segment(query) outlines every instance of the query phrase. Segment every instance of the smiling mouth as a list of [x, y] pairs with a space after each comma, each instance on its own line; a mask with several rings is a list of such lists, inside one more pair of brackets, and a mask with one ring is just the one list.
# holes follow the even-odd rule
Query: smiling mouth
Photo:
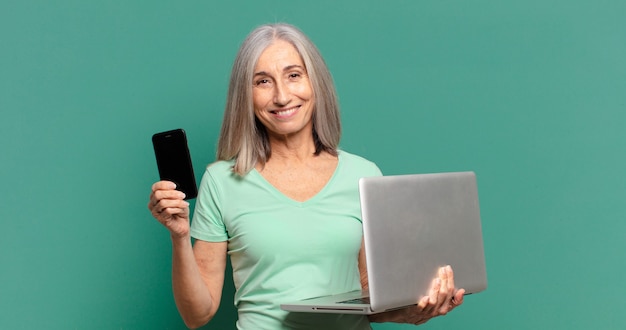
[[272, 110], [269, 112], [280, 117], [290, 116], [290, 115], [294, 113], [298, 110], [300, 106], [298, 106], [288, 109]]

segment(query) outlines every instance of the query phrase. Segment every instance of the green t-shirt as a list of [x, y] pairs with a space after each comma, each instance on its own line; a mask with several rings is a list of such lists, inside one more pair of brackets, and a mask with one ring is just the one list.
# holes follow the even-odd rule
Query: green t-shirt
[[191, 226], [191, 235], [196, 239], [215, 242], [228, 240], [228, 250], [233, 268], [233, 276], [236, 289], [235, 302], [239, 316], [237, 323], [239, 329], [370, 329], [367, 317], [356, 315], [308, 313], [290, 313], [280, 309], [280, 303], [361, 289], [358, 267], [358, 254], [362, 238], [362, 230], [358, 186], [359, 177], [380, 176], [381, 172], [375, 164], [362, 158], [339, 150], [339, 161], [334, 173], [325, 187], [315, 196], [304, 202], [298, 202], [285, 196], [270, 184], [254, 169], [242, 178], [231, 171], [233, 161], [220, 161], [208, 166], [202, 180]]

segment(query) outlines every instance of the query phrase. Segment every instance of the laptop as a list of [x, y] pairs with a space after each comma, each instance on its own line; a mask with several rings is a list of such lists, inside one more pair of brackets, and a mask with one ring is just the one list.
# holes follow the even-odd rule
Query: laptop
[[335, 313], [352, 314], [373, 314], [415, 305], [420, 297], [428, 294], [430, 286], [440, 267], [451, 264], [454, 273], [455, 287], [466, 289], [466, 295], [486, 290], [487, 279], [475, 172], [452, 172], [448, 173], [417, 174], [361, 178], [359, 182], [365, 253], [367, 263], [369, 292], [356, 291], [286, 303], [281, 305], [282, 310], [297, 312]]

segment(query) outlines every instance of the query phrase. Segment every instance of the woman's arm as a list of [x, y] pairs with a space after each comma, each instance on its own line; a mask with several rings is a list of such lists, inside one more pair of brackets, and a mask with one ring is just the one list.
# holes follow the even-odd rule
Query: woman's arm
[[192, 248], [189, 238], [185, 241], [173, 240], [172, 283], [174, 296], [178, 310], [186, 325], [190, 328], [198, 328], [209, 322], [217, 312], [220, 303], [224, 280], [226, 264], [227, 242], [214, 242], [196, 241]]
[[[401, 323], [422, 324], [434, 317], [446, 314], [463, 303], [464, 289], [456, 290], [454, 286], [454, 279], [452, 269], [448, 266], [440, 269], [438, 277], [433, 280], [429, 294], [418, 300], [417, 305], [398, 310], [370, 315], [369, 320], [376, 323], [388, 322]], [[369, 287], [367, 272], [367, 268], [363, 240], [358, 259], [358, 264], [362, 288], [366, 291]]]
[[186, 325], [191, 328], [197, 328], [207, 323], [215, 314], [220, 304], [226, 266], [227, 242], [213, 242], [197, 241], [192, 247], [189, 229], [189, 205], [184, 199], [184, 194], [175, 190], [175, 186], [172, 182], [162, 181], [153, 185], [148, 206], [153, 216], [170, 231], [172, 246], [172, 284], [175, 301], [178, 309]]

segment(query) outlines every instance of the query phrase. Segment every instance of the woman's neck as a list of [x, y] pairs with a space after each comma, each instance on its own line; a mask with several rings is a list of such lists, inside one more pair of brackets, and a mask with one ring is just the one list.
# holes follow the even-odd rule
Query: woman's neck
[[296, 161], [306, 161], [315, 156], [315, 144], [312, 132], [301, 131], [297, 134], [285, 135], [269, 135], [269, 142], [271, 150], [271, 160], [287, 162]]

